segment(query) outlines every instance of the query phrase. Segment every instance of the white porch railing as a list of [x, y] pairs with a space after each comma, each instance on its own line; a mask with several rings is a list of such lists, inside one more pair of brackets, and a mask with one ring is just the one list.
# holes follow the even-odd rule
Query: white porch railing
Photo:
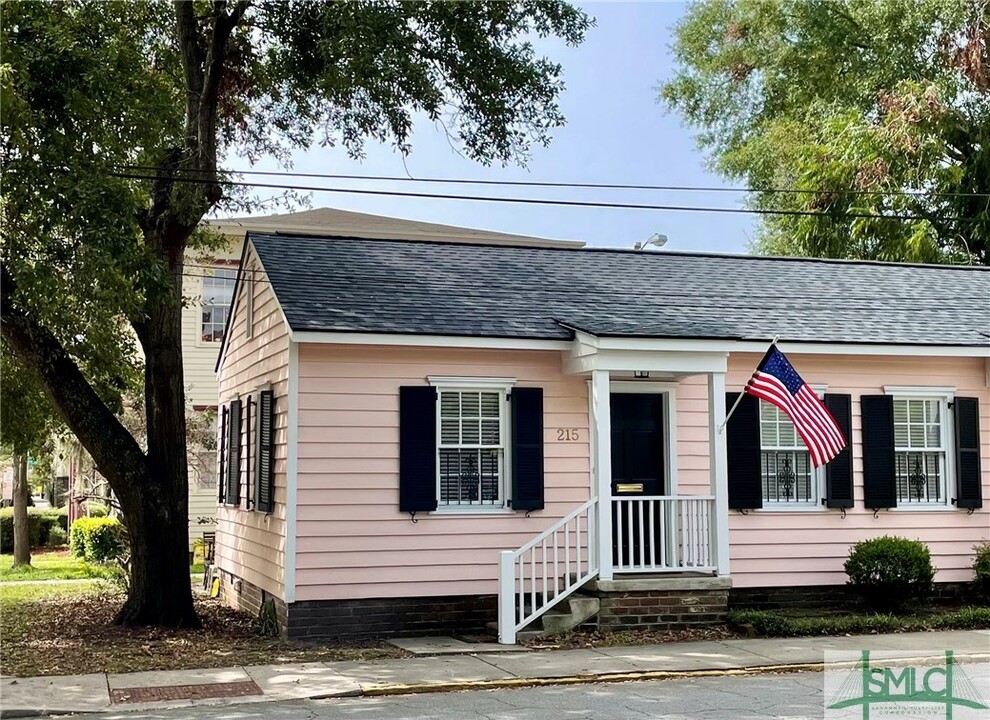
[[612, 497], [613, 553], [613, 573], [652, 573], [693, 571], [717, 572], [716, 548], [715, 496], [634, 496], [636, 497]]
[[592, 498], [517, 550], [500, 552], [499, 581], [499, 643], [513, 644], [518, 631], [542, 615], [598, 574], [599, 564], [595, 553], [598, 499]]

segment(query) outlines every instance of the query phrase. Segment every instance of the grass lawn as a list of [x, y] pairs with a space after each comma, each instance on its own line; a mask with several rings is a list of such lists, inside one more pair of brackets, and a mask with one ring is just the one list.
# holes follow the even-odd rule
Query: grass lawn
[[97, 578], [106, 577], [107, 573], [106, 569], [90, 565], [80, 559], [74, 557], [66, 550], [60, 551], [32, 552], [30, 567], [12, 568], [13, 555], [0, 555], [0, 583], [7, 581], [14, 581]]
[[[0, 582], [25, 581], [70, 580], [92, 578], [107, 578], [111, 574], [107, 568], [91, 565], [80, 559], [75, 557], [67, 550], [57, 550], [53, 551], [33, 551], [31, 557], [31, 566], [13, 569], [13, 556], [8, 554], [0, 555]], [[190, 566], [190, 573], [203, 575], [204, 567], [201, 562]]]
[[387, 657], [405, 657], [407, 653], [383, 643], [345, 644], [303, 644], [256, 635], [253, 619], [223, 606], [219, 601], [197, 594], [194, 599], [204, 628], [198, 630], [174, 630], [158, 628], [121, 628], [111, 624], [124, 596], [106, 582], [94, 581], [89, 583], [14, 585], [0, 585], [0, 666], [4, 675], [27, 676], [201, 668], [308, 661], [359, 660]]

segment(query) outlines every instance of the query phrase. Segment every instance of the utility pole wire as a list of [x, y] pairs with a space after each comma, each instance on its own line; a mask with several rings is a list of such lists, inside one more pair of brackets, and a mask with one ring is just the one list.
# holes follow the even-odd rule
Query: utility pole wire
[[[800, 216], [830, 218], [878, 219], [904, 221], [931, 220], [928, 216], [910, 214], [886, 214], [854, 212], [831, 213], [815, 211], [771, 209], [767, 208], [737, 208], [625, 203], [510, 197], [498, 197], [348, 188], [333, 188], [314, 186], [193, 178], [189, 177], [173, 177], [170, 181], [200, 184], [215, 184], [257, 188], [352, 194], [361, 195], [468, 201], [553, 206], [598, 208], [602, 209], [657, 210], [676, 212], [706, 212], [726, 214], [750, 214], [780, 216]], [[149, 181], [160, 180], [157, 176], [132, 173], [107, 173], [113, 177]], [[936, 219], [944, 221], [953, 221], [965, 219], [941, 217]]]

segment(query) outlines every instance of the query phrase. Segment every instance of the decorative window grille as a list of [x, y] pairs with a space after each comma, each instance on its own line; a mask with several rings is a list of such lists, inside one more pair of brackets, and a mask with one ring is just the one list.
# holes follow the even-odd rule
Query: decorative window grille
[[460, 390], [442, 389], [439, 394], [438, 506], [501, 506], [505, 504], [505, 417], [506, 393], [502, 390]]
[[946, 447], [944, 421], [945, 415], [945, 404], [943, 400], [931, 398], [898, 398], [893, 399], [896, 488], [898, 504], [944, 504], [946, 500]]
[[237, 272], [236, 268], [219, 267], [209, 270], [203, 279], [202, 309], [201, 326], [201, 338], [205, 341], [217, 341], [222, 340], [230, 308]]
[[818, 473], [812, 465], [809, 451], [786, 414], [773, 405], [760, 400], [761, 462], [763, 501], [765, 507], [777, 504], [816, 506], [820, 503]]

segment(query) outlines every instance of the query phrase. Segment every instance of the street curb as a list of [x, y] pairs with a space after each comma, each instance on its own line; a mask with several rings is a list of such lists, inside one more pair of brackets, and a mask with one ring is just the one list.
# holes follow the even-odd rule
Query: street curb
[[774, 672], [797, 672], [823, 669], [824, 663], [806, 663], [800, 664], [684, 671], [650, 671], [596, 674], [538, 678], [512, 678], [491, 680], [411, 685], [398, 685], [378, 686], [365, 689], [361, 695], [369, 697], [408, 694], [435, 693], [493, 689], [535, 687], [561, 685], [626, 682], [657, 679], [670, 679], [719, 676], [768, 674]]
[[[511, 678], [492, 680], [404, 685], [383, 685], [363, 689], [361, 696], [372, 697], [409, 694], [417, 694], [550, 686], [602, 683], [612, 683], [667, 679], [680, 679], [702, 677], [737, 676], [814, 671], [824, 671], [826, 667], [837, 669], [850, 669], [857, 666], [857, 660], [838, 663], [813, 662], [754, 666], [743, 668], [725, 668], [721, 669], [644, 671], [623, 673], [610, 673], [538, 678]], [[885, 658], [885, 662], [896, 663], [934, 661], [942, 656], [927, 653], [923, 655], [906, 656], [895, 658]], [[956, 661], [990, 660], [990, 653], [970, 653], [955, 656]]]

